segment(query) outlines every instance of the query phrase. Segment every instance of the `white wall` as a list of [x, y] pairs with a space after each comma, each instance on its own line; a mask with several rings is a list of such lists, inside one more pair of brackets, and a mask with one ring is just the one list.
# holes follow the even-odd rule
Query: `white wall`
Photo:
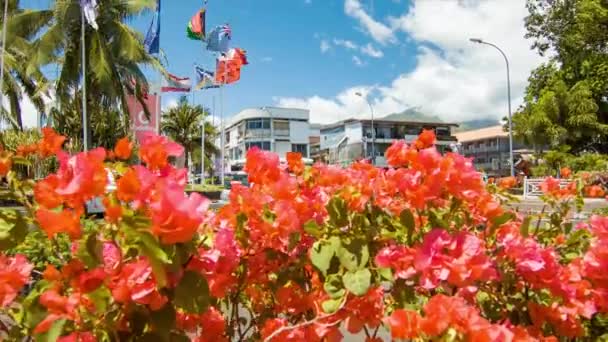
[[291, 143], [287, 141], [277, 141], [275, 144], [275, 151], [279, 156], [281, 158], [286, 158], [286, 154], [287, 152], [291, 152]]
[[290, 139], [291, 143], [296, 144], [308, 144], [309, 142], [310, 126], [309, 122], [295, 121], [289, 121], [290, 129]]
[[354, 122], [350, 123], [345, 124], [345, 133], [349, 140], [349, 144], [354, 143], [358, 143], [362, 142], [362, 138], [363, 134], [362, 130], [362, 126], [361, 122]]

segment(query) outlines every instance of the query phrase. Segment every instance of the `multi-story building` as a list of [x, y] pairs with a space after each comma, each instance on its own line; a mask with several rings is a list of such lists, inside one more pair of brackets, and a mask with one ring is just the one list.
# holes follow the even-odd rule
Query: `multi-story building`
[[[327, 163], [345, 165], [361, 159], [372, 159], [372, 121], [368, 119], [349, 119], [321, 127], [320, 133], [320, 159]], [[374, 121], [375, 137], [375, 165], [382, 167], [387, 166], [384, 156], [386, 150], [395, 140], [404, 139], [408, 142], [413, 142], [424, 129], [431, 129], [435, 131], [437, 138], [437, 148], [442, 152], [450, 149], [457, 141], [450, 131], [459, 125], [453, 123], [425, 122], [420, 122], [386, 119], [378, 119]]]
[[269, 107], [246, 109], [235, 115], [231, 119], [226, 125], [224, 130], [225, 136], [225, 145], [224, 152], [228, 170], [238, 170], [243, 167], [247, 149], [254, 147], [277, 153], [281, 159], [286, 158], [286, 152], [300, 152], [305, 159], [310, 157], [310, 134], [309, 111], [304, 109]]
[[309, 138], [310, 148], [309, 146], [310, 152], [309, 157], [315, 161], [319, 161], [321, 156], [320, 143], [320, 134], [321, 124], [310, 124], [310, 131]]
[[[473, 158], [473, 162], [477, 169], [486, 173], [491, 177], [509, 176], [510, 172], [510, 156], [509, 137], [508, 132], [504, 131], [500, 124], [495, 126], [462, 132], [455, 134], [460, 145], [460, 153], [467, 157]], [[525, 145], [514, 141], [513, 151], [515, 163], [524, 155], [532, 153]]]

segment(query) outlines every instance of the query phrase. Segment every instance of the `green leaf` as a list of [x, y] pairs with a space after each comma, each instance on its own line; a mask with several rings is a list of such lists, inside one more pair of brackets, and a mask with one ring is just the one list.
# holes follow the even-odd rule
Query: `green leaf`
[[345, 227], [348, 223], [348, 210], [346, 202], [342, 199], [338, 197], [333, 197], [329, 202], [326, 207], [330, 218], [330, 222], [337, 227]]
[[388, 268], [378, 268], [377, 271], [378, 275], [382, 278], [381, 279], [391, 282], [394, 280], [392, 272], [392, 269]]
[[492, 222], [494, 227], [498, 227], [508, 222], [514, 218], [514, 217], [513, 213], [509, 212], [506, 212], [500, 216], [493, 219]]
[[335, 274], [327, 277], [326, 281], [325, 281], [324, 286], [325, 292], [331, 297], [329, 298], [335, 299], [342, 298], [346, 292], [343, 287], [342, 280], [340, 275]]
[[407, 228], [408, 232], [412, 232], [414, 230], [415, 226], [415, 222], [414, 217], [410, 209], [405, 209], [401, 212], [400, 217], [400, 221], [403, 226]]
[[159, 310], [150, 312], [150, 318], [151, 322], [155, 329], [161, 336], [164, 340], [169, 341], [170, 332], [172, 331], [175, 326], [176, 320], [176, 312], [174, 308], [171, 303], [167, 303], [164, 307]]
[[332, 259], [337, 252], [340, 247], [340, 239], [336, 237], [332, 237], [328, 240], [320, 240], [315, 242], [312, 248], [310, 257], [312, 262], [314, 266], [318, 269], [325, 275], [330, 267]]
[[102, 243], [98, 240], [96, 231], [92, 233], [87, 235], [84, 239], [80, 241], [76, 255], [87, 267], [87, 268], [92, 269], [96, 267], [100, 264], [100, 259], [102, 247]]
[[112, 297], [110, 290], [106, 286], [101, 286], [95, 290], [91, 292], [87, 295], [94, 304], [97, 312], [105, 312]]
[[529, 229], [532, 218], [531, 216], [526, 216], [520, 227], [520, 232], [524, 238], [529, 236]]
[[367, 269], [363, 269], [355, 272], [347, 272], [343, 277], [343, 281], [345, 288], [354, 294], [358, 296], [362, 296], [366, 294], [371, 284], [371, 272]]
[[339, 308], [343, 300], [341, 299], [331, 299], [324, 301], [322, 304], [322, 308], [324, 312], [330, 314], [336, 312]]
[[355, 271], [364, 268], [367, 264], [369, 260], [369, 250], [367, 246], [364, 241], [358, 239], [345, 243], [345, 241], [343, 240], [339, 249], [337, 255], [340, 261], [341, 265], [350, 271]]
[[180, 282], [175, 289], [175, 305], [188, 313], [192, 313], [199, 314], [204, 312], [210, 304], [210, 299], [209, 288], [206, 279], [196, 272], [188, 271], [184, 275]]
[[161, 288], [165, 287], [167, 283], [167, 279], [165, 265], [171, 262], [169, 258], [158, 242], [153, 236], [146, 232], [138, 232], [139, 247], [141, 252], [149, 259], [158, 287]]
[[36, 341], [39, 342], [55, 342], [61, 335], [63, 331], [64, 326], [66, 322], [66, 319], [61, 319], [54, 322], [48, 332], [36, 336]]
[[17, 210], [0, 210], [0, 250], [6, 250], [15, 247], [24, 241], [28, 231], [27, 223], [24, 218], [21, 212]]
[[319, 237], [323, 234], [320, 227], [314, 220], [310, 220], [304, 224], [303, 228], [306, 233], [314, 237]]
[[300, 232], [292, 232], [289, 236], [289, 243], [288, 248], [289, 250], [293, 250], [298, 244], [301, 240], [301, 236]]

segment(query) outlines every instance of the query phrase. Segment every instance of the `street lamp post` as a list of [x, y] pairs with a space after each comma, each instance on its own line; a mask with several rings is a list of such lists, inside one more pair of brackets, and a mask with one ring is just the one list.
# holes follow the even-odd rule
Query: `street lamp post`
[[375, 137], [374, 116], [374, 112], [373, 107], [371, 103], [367, 98], [363, 96], [361, 92], [357, 92], [354, 94], [364, 99], [367, 103], [370, 109], [371, 115], [372, 136], [371, 148], [372, 156], [372, 165], [375, 165], [376, 152], [375, 149]]
[[510, 168], [511, 177], [515, 176], [514, 168], [513, 145], [512, 115], [511, 102], [510, 72], [509, 62], [507, 57], [503, 50], [502, 50], [497, 46], [491, 43], [484, 41], [479, 38], [470, 38], [469, 40], [474, 43], [483, 44], [491, 46], [498, 50], [504, 58], [506, 64], [507, 78], [508, 105], [509, 132], [509, 136]]

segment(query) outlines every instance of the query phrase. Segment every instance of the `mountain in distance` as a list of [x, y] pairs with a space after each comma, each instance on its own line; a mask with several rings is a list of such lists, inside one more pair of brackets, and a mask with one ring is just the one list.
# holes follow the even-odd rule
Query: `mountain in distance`
[[[445, 121], [436, 116], [423, 113], [420, 107], [412, 107], [400, 113], [394, 113], [381, 118], [382, 120], [397, 121], [403, 121], [422, 122], [431, 123], [436, 122], [441, 123]], [[458, 123], [459, 127], [452, 129], [455, 133], [459, 132], [485, 128], [500, 124], [499, 120], [487, 118], [485, 119], [478, 119], [466, 121]]]
[[502, 124], [499, 120], [486, 118], [487, 119], [479, 119], [467, 121], [458, 124], [460, 126], [452, 130], [456, 133], [473, 130], [485, 128]]
[[400, 113], [393, 113], [381, 118], [382, 120], [397, 121], [425, 122], [427, 123], [438, 122], [444, 122], [439, 117], [426, 114], [420, 111], [420, 107], [412, 107]]

